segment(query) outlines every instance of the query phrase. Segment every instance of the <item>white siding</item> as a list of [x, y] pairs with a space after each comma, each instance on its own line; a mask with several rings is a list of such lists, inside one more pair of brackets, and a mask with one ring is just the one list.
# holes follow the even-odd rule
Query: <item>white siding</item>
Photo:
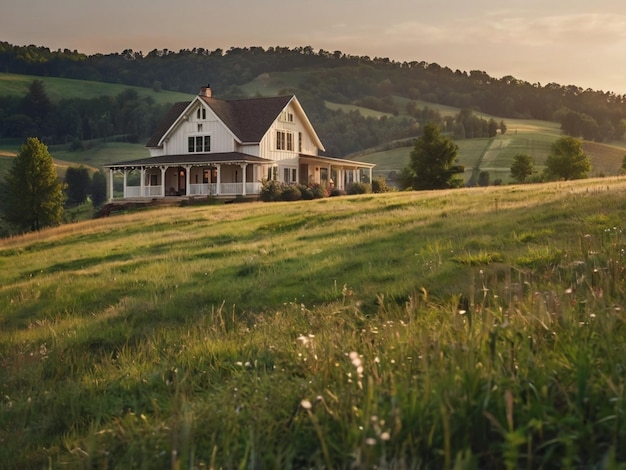
[[[297, 159], [299, 153], [311, 155], [318, 155], [318, 149], [315, 144], [296, 109], [291, 103], [285, 111], [293, 116], [293, 122], [282, 119], [282, 115], [273, 123], [263, 138], [260, 144], [261, 152], [262, 157], [277, 161]], [[277, 131], [284, 131], [293, 134], [293, 151], [283, 150], [277, 150]], [[299, 139], [300, 135], [302, 140], [300, 151], [299, 144]]]
[[198, 118], [196, 113], [201, 104], [197, 103], [186, 113], [187, 119], [181, 119], [173, 130], [167, 137], [167, 141], [164, 144], [164, 149], [159, 153], [151, 151], [151, 156], [164, 155], [179, 155], [189, 153], [188, 148], [188, 137], [193, 136], [211, 136], [211, 153], [231, 152], [235, 151], [235, 141], [232, 134], [217, 118], [213, 112], [206, 105], [206, 118]]

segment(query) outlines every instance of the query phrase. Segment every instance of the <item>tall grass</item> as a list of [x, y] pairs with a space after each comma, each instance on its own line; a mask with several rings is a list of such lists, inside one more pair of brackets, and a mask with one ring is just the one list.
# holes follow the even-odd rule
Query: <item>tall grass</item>
[[616, 179], [505, 188], [374, 195], [297, 203], [255, 204], [165, 209], [76, 224], [5, 240], [0, 251], [0, 460], [6, 468], [40, 467], [157, 468], [464, 468], [616, 467], [626, 460], [624, 417], [625, 298], [623, 233], [625, 181]]

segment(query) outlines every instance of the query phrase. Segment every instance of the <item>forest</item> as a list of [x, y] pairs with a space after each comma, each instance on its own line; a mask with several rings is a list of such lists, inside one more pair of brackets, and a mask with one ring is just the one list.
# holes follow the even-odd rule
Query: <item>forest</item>
[[[585, 89], [572, 85], [529, 83], [510, 76], [495, 78], [482, 71], [462, 71], [422, 61], [398, 62], [385, 58], [347, 55], [339, 51], [315, 50], [311, 47], [234, 47], [227, 50], [198, 48], [175, 51], [155, 49], [146, 53], [129, 49], [120, 53], [87, 55], [66, 49], [54, 51], [42, 46], [17, 46], [0, 41], [0, 72], [90, 80], [195, 94], [200, 85], [208, 83], [225, 99], [244, 97], [242, 86], [264, 73], [292, 72], [300, 78], [297, 83], [279, 91], [285, 94], [296, 94], [316, 127], [330, 155], [341, 156], [397, 140], [417, 137], [424, 122], [440, 122], [456, 139], [489, 136], [498, 129], [506, 131], [506, 124], [486, 121], [474, 113], [483, 113], [504, 118], [529, 118], [559, 122], [565, 134], [599, 142], [621, 139], [626, 131], [626, 97], [610, 92]], [[96, 99], [69, 99], [53, 104], [48, 100], [42, 85], [34, 82], [25, 98], [0, 97], [0, 137], [20, 137], [36, 134], [50, 143], [72, 143], [77, 146], [84, 140], [116, 138], [137, 142], [149, 136], [166, 109], [147, 98], [141, 98], [130, 90], [114, 97], [106, 96]], [[360, 112], [328, 109], [326, 102], [356, 105], [387, 113], [384, 117], [365, 117]], [[457, 107], [463, 110], [452, 120], [443, 118], [434, 110], [418, 106], [419, 102], [435, 103]]]

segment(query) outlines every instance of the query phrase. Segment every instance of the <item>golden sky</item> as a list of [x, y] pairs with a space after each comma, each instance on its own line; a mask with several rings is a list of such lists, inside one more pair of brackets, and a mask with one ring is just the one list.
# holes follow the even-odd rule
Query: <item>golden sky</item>
[[572, 85], [626, 95], [626, 2], [615, 0], [514, 0], [506, 2], [479, 0], [291, 0], [287, 2], [274, 0], [180, 0], [174, 1], [154, 0], [14, 0], [11, 4], [2, 6], [0, 17], [0, 40], [19, 45], [33, 44], [54, 49], [76, 49], [87, 54], [117, 52], [128, 48], [146, 53], [153, 49], [178, 49], [200, 47], [207, 49], [254, 46], [304, 46], [372, 57], [385, 57], [401, 61], [424, 61], [462, 71], [481, 70], [496, 78], [508, 75], [533, 83]]

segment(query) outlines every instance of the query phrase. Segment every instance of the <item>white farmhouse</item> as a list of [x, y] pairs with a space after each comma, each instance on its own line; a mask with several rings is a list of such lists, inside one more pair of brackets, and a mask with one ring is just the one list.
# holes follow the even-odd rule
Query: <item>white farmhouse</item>
[[[137, 160], [104, 165], [109, 170], [110, 198], [113, 199], [113, 180], [116, 173], [123, 173], [123, 198], [152, 198], [174, 196], [243, 196], [258, 195], [261, 190], [261, 181], [265, 179], [287, 183], [320, 184], [344, 190], [352, 182], [371, 182], [373, 164], [321, 156], [317, 154], [325, 149], [296, 96], [288, 96], [234, 100], [221, 100], [213, 97], [211, 87], [201, 87], [199, 94], [189, 102], [179, 102], [173, 106], [146, 145], [151, 156]], [[139, 178], [128, 178], [132, 172], [138, 172]]]

